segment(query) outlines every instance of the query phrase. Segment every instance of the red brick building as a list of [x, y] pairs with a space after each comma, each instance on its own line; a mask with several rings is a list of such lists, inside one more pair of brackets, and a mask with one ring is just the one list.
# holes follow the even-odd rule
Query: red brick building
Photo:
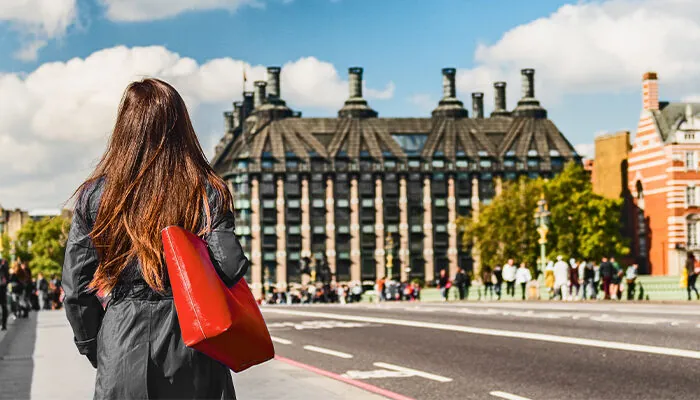
[[635, 206], [633, 252], [649, 262], [645, 270], [654, 275], [678, 275], [685, 261], [686, 251], [700, 251], [700, 132], [700, 103], [659, 102], [657, 73], [649, 72], [643, 75], [643, 106], [628, 163], [628, 184]]

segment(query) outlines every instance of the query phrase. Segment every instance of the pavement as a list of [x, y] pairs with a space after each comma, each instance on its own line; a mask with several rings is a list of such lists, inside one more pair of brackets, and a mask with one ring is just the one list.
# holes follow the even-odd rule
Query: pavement
[[279, 355], [354, 379], [364, 381], [410, 398], [421, 399], [619, 399], [696, 399], [698, 387], [697, 373], [700, 363], [697, 338], [700, 333], [700, 308], [694, 305], [665, 305], [607, 302], [586, 303], [522, 302], [518, 303], [393, 303], [319, 306], [265, 306], [263, 311]]
[[[8, 332], [0, 333], [0, 399], [16, 400], [27, 399], [67, 400], [93, 398], [95, 371], [86, 359], [78, 353], [72, 341], [72, 333], [63, 311], [43, 311], [30, 314], [30, 318], [10, 321]], [[375, 400], [386, 399], [381, 390], [365, 383], [344, 378], [283, 358], [265, 363], [233, 376], [238, 399], [277, 399], [298, 400], [321, 399], [341, 400], [360, 399]]]

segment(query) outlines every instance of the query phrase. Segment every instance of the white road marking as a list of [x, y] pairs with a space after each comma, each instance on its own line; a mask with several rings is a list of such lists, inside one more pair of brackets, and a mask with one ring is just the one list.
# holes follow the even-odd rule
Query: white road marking
[[281, 314], [355, 321], [392, 325], [424, 328], [457, 332], [522, 339], [526, 339], [549, 342], [619, 350], [696, 359], [700, 359], [700, 352], [696, 351], [673, 348], [625, 343], [591, 339], [525, 332], [483, 328], [465, 326], [395, 319], [358, 316], [350, 315], [275, 309], [269, 309], [265, 311]]
[[358, 328], [374, 326], [379, 326], [374, 324], [340, 321], [329, 321], [323, 320], [321, 321], [311, 321], [289, 322], [273, 322], [267, 324], [268, 329], [277, 329], [284, 330], [288, 328], [292, 328], [296, 330], [314, 330], [323, 329], [346, 328]]
[[528, 398], [524, 397], [505, 392], [499, 391], [493, 391], [489, 393], [492, 396], [497, 397], [509, 400], [531, 400]]
[[307, 345], [303, 347], [306, 350], [334, 356], [341, 358], [348, 359], [353, 358], [353, 355], [350, 354], [337, 351], [319, 347], [315, 346]]
[[410, 377], [415, 375], [410, 373], [399, 371], [395, 371], [383, 369], [378, 370], [367, 371], [351, 370], [343, 374], [341, 376], [352, 379], [367, 379], [390, 378], [397, 378]]
[[273, 342], [287, 345], [292, 344], [292, 341], [285, 339], [277, 337], [271, 336], [272, 343]]
[[453, 381], [451, 380], [453, 379], [445, 377], [421, 371], [403, 367], [381, 362], [376, 362], [372, 364], [378, 367], [396, 371], [412, 375], [413, 376], [417, 376], [436, 381], [445, 383]]

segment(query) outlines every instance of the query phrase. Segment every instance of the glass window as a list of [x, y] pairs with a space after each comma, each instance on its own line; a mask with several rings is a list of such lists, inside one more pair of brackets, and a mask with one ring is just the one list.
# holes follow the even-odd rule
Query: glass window
[[313, 202], [313, 207], [316, 208], [324, 208], [325, 204], [325, 201], [321, 199], [314, 199]]
[[467, 168], [468, 166], [468, 162], [465, 160], [457, 160], [456, 162], [456, 166], [459, 168]]
[[364, 225], [362, 228], [362, 232], [365, 233], [370, 233], [374, 232], [374, 226], [372, 225]]
[[698, 247], [699, 242], [698, 239], [698, 224], [700, 224], [700, 221], [696, 220], [689, 220], [687, 224], [687, 239], [688, 247], [691, 248]]
[[313, 229], [313, 233], [316, 234], [321, 234], [325, 231], [323, 226], [315, 226]]
[[349, 201], [346, 199], [338, 199], [337, 202], [338, 207], [348, 207], [349, 205]]
[[689, 151], [685, 153], [686, 159], [686, 168], [690, 170], [696, 170], [697, 168], [697, 161], [695, 156], [695, 152]]
[[267, 235], [273, 235], [276, 233], [275, 228], [274, 226], [265, 226], [263, 229], [263, 233]]
[[266, 261], [274, 261], [276, 256], [277, 255], [273, 252], [264, 252], [263, 259]]
[[550, 156], [554, 156], [555, 157], [560, 156], [560, 154], [558, 150], [554, 149], [550, 149], [550, 153], [549, 151]]
[[527, 161], [528, 168], [529, 167], [537, 168], [539, 165], [539, 164], [538, 160], [534, 159], [531, 159]]
[[275, 200], [264, 200], [263, 203], [263, 208], [274, 208], [276, 207], [275, 202]]
[[418, 160], [411, 160], [408, 162], [408, 166], [411, 168], [419, 168], [420, 166], [420, 161]]
[[464, 198], [462, 198], [458, 200], [458, 202], [459, 206], [464, 207], [468, 207], [470, 204], [470, 199]]
[[533, 149], [532, 149], [528, 151], [527, 155], [530, 156], [534, 156], [534, 157], [538, 156], [538, 154], [537, 150]]
[[362, 202], [362, 207], [365, 207], [370, 208], [374, 206], [374, 200], [370, 199], [363, 199]]
[[697, 205], [696, 198], [696, 188], [693, 186], [688, 186], [686, 189], [686, 202], [688, 206], [695, 206]]
[[446, 200], [444, 199], [435, 199], [434, 204], [438, 207], [442, 207], [446, 206]]
[[398, 226], [396, 225], [388, 225], [387, 228], [387, 232], [393, 233], [398, 232]]
[[289, 208], [299, 208], [300, 206], [300, 200], [296, 199], [290, 199], [289, 201], [288, 199], [288, 204]]
[[435, 230], [439, 233], [446, 232], [447, 230], [445, 225], [436, 225]]
[[428, 135], [424, 134], [395, 134], [391, 136], [407, 154], [418, 154], [422, 149], [427, 139]]
[[422, 232], [422, 226], [420, 225], [412, 225], [411, 228], [411, 232], [418, 233], [418, 232]]
[[484, 168], [488, 168], [491, 167], [492, 164], [490, 160], [486, 159], [481, 159], [479, 165]]
[[293, 226], [289, 227], [289, 234], [293, 234], [296, 235], [301, 233], [301, 230], [299, 226]]
[[338, 232], [342, 234], [346, 234], [349, 233], [349, 227], [347, 226], [339, 226], [338, 228]]
[[478, 155], [481, 157], [487, 157], [488, 155], [489, 154], [485, 151], [484, 150], [480, 150], [479, 152], [478, 150]]
[[289, 259], [292, 260], [299, 260], [300, 258], [300, 253], [298, 252], [293, 252], [289, 254]]
[[515, 165], [515, 161], [511, 159], [506, 159], [505, 161], [504, 159], [503, 165], [506, 167], [514, 167]]
[[444, 162], [443, 160], [433, 160], [432, 162], [432, 166], [436, 168], [444, 168], [445, 163]]
[[396, 162], [392, 160], [388, 160], [384, 162], [384, 164], [386, 168], [395, 168], [396, 166]]

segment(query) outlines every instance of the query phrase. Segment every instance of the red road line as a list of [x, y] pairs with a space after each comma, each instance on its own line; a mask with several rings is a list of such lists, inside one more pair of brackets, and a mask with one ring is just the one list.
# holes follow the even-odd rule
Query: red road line
[[305, 364], [278, 355], [274, 355], [276, 360], [298, 367], [320, 375], [328, 377], [365, 390], [388, 398], [394, 400], [416, 400], [414, 399], [364, 382], [344, 377], [338, 374]]

